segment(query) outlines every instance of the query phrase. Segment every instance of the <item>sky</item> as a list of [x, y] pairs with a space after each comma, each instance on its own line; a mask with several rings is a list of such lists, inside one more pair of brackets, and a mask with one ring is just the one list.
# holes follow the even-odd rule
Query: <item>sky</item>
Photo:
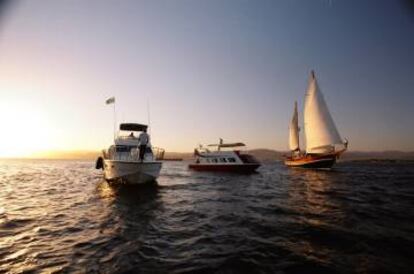
[[228, 141], [243, 141], [251, 148], [288, 149], [288, 124], [292, 114], [294, 101], [298, 100], [300, 123], [303, 123], [303, 102], [310, 70], [314, 69], [321, 88], [341, 136], [348, 139], [350, 150], [367, 151], [396, 150], [414, 150], [414, 10], [403, 1], [381, 0], [376, 1], [324, 0], [235, 1], [227, 0], [104, 1], [100, 0], [25, 1], [21, 0], [0, 6], [0, 101], [0, 156], [26, 156], [39, 151], [56, 150], [95, 150], [109, 147], [113, 137], [113, 107], [104, 104], [107, 97], [116, 96], [116, 122], [150, 122], [153, 145], [177, 152], [191, 151], [200, 143], [212, 143], [221, 138]]

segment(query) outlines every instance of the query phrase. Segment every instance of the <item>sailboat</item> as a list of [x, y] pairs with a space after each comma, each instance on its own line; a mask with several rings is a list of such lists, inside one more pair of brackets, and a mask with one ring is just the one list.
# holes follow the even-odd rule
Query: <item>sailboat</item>
[[304, 113], [304, 132], [306, 143], [305, 151], [301, 152], [299, 144], [299, 133], [297, 103], [295, 103], [293, 116], [289, 128], [289, 148], [292, 154], [284, 160], [286, 165], [292, 167], [317, 168], [331, 168], [336, 162], [340, 155], [347, 150], [348, 144], [348, 140], [343, 141], [337, 129], [317, 82], [314, 71], [311, 71], [308, 87], [305, 98]]

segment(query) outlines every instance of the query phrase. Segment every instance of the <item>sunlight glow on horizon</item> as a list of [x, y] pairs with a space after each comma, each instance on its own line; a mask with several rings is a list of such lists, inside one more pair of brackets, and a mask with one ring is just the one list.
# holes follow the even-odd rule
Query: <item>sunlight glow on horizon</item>
[[49, 145], [53, 144], [49, 122], [47, 116], [39, 110], [34, 108], [26, 103], [15, 104], [8, 101], [7, 103], [3, 101], [4, 102], [0, 102], [0, 124], [3, 129], [0, 138], [0, 157], [27, 157], [36, 152], [47, 150], [53, 148]]

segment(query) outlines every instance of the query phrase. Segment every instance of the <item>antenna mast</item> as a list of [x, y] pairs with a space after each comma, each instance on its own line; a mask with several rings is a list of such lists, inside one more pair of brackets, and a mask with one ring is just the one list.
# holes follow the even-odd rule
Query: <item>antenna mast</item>
[[113, 115], [114, 123], [113, 127], [114, 143], [116, 139], [116, 106], [115, 108], [116, 103], [114, 99], [113, 108]]
[[147, 117], [149, 135], [151, 135], [151, 130], [152, 130], [151, 126], [150, 115], [150, 107], [149, 100], [147, 97]]

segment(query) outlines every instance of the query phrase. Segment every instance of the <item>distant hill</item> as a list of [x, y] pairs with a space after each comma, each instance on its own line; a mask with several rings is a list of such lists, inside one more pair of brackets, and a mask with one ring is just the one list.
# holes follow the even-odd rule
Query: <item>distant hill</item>
[[[372, 159], [385, 160], [389, 159], [394, 160], [414, 160], [414, 151], [407, 152], [397, 151], [366, 152], [354, 151], [348, 151], [342, 155], [341, 160], [370, 160]], [[290, 151], [279, 151], [268, 149], [254, 149], [247, 151], [261, 161], [279, 161], [284, 159], [284, 155], [289, 155]], [[179, 158], [185, 160], [189, 160], [193, 158], [193, 153], [186, 153], [166, 152], [165, 158]]]
[[[341, 160], [392, 160], [414, 160], [414, 151], [405, 152], [401, 151], [389, 151], [369, 152], [353, 151], [349, 151], [341, 155]], [[250, 150], [250, 153], [260, 160], [262, 161], [283, 160], [283, 155], [289, 155], [290, 152], [286, 151], [278, 151], [266, 149], [257, 149], [253, 150]]]
[[187, 152], [181, 153], [183, 152], [170, 152], [166, 151], [164, 157], [166, 159], [176, 159], [189, 160], [193, 158], [193, 153]]
[[[414, 151], [405, 152], [401, 151], [386, 151], [370, 152], [352, 151], [348, 151], [341, 156], [341, 160], [347, 161], [348, 160], [414, 160]], [[286, 151], [278, 151], [266, 149], [256, 149], [254, 150], [250, 150], [250, 153], [260, 160], [263, 161], [268, 161], [283, 160], [283, 155], [289, 155], [290, 152]]]
[[[281, 152], [268, 149], [255, 149], [253, 150], [249, 150], [248, 152], [250, 153], [258, 159], [262, 161], [271, 161], [278, 160], [282, 159], [282, 155], [285, 154]], [[188, 153], [168, 152], [168, 150], [165, 154], [164, 158], [169, 159], [179, 159], [188, 160], [193, 159], [193, 153]]]
[[414, 160], [414, 151], [402, 152], [404, 151], [390, 151], [366, 152], [354, 151], [351, 151], [344, 153], [341, 158], [344, 160], [367, 160], [371, 159], [376, 160]]
[[269, 149], [252, 149], [254, 150], [249, 150], [250, 155], [251, 154], [259, 160], [262, 161], [266, 162], [269, 161], [281, 160], [283, 159], [283, 155], [288, 154], [289, 154], [289, 152], [277, 151]]

